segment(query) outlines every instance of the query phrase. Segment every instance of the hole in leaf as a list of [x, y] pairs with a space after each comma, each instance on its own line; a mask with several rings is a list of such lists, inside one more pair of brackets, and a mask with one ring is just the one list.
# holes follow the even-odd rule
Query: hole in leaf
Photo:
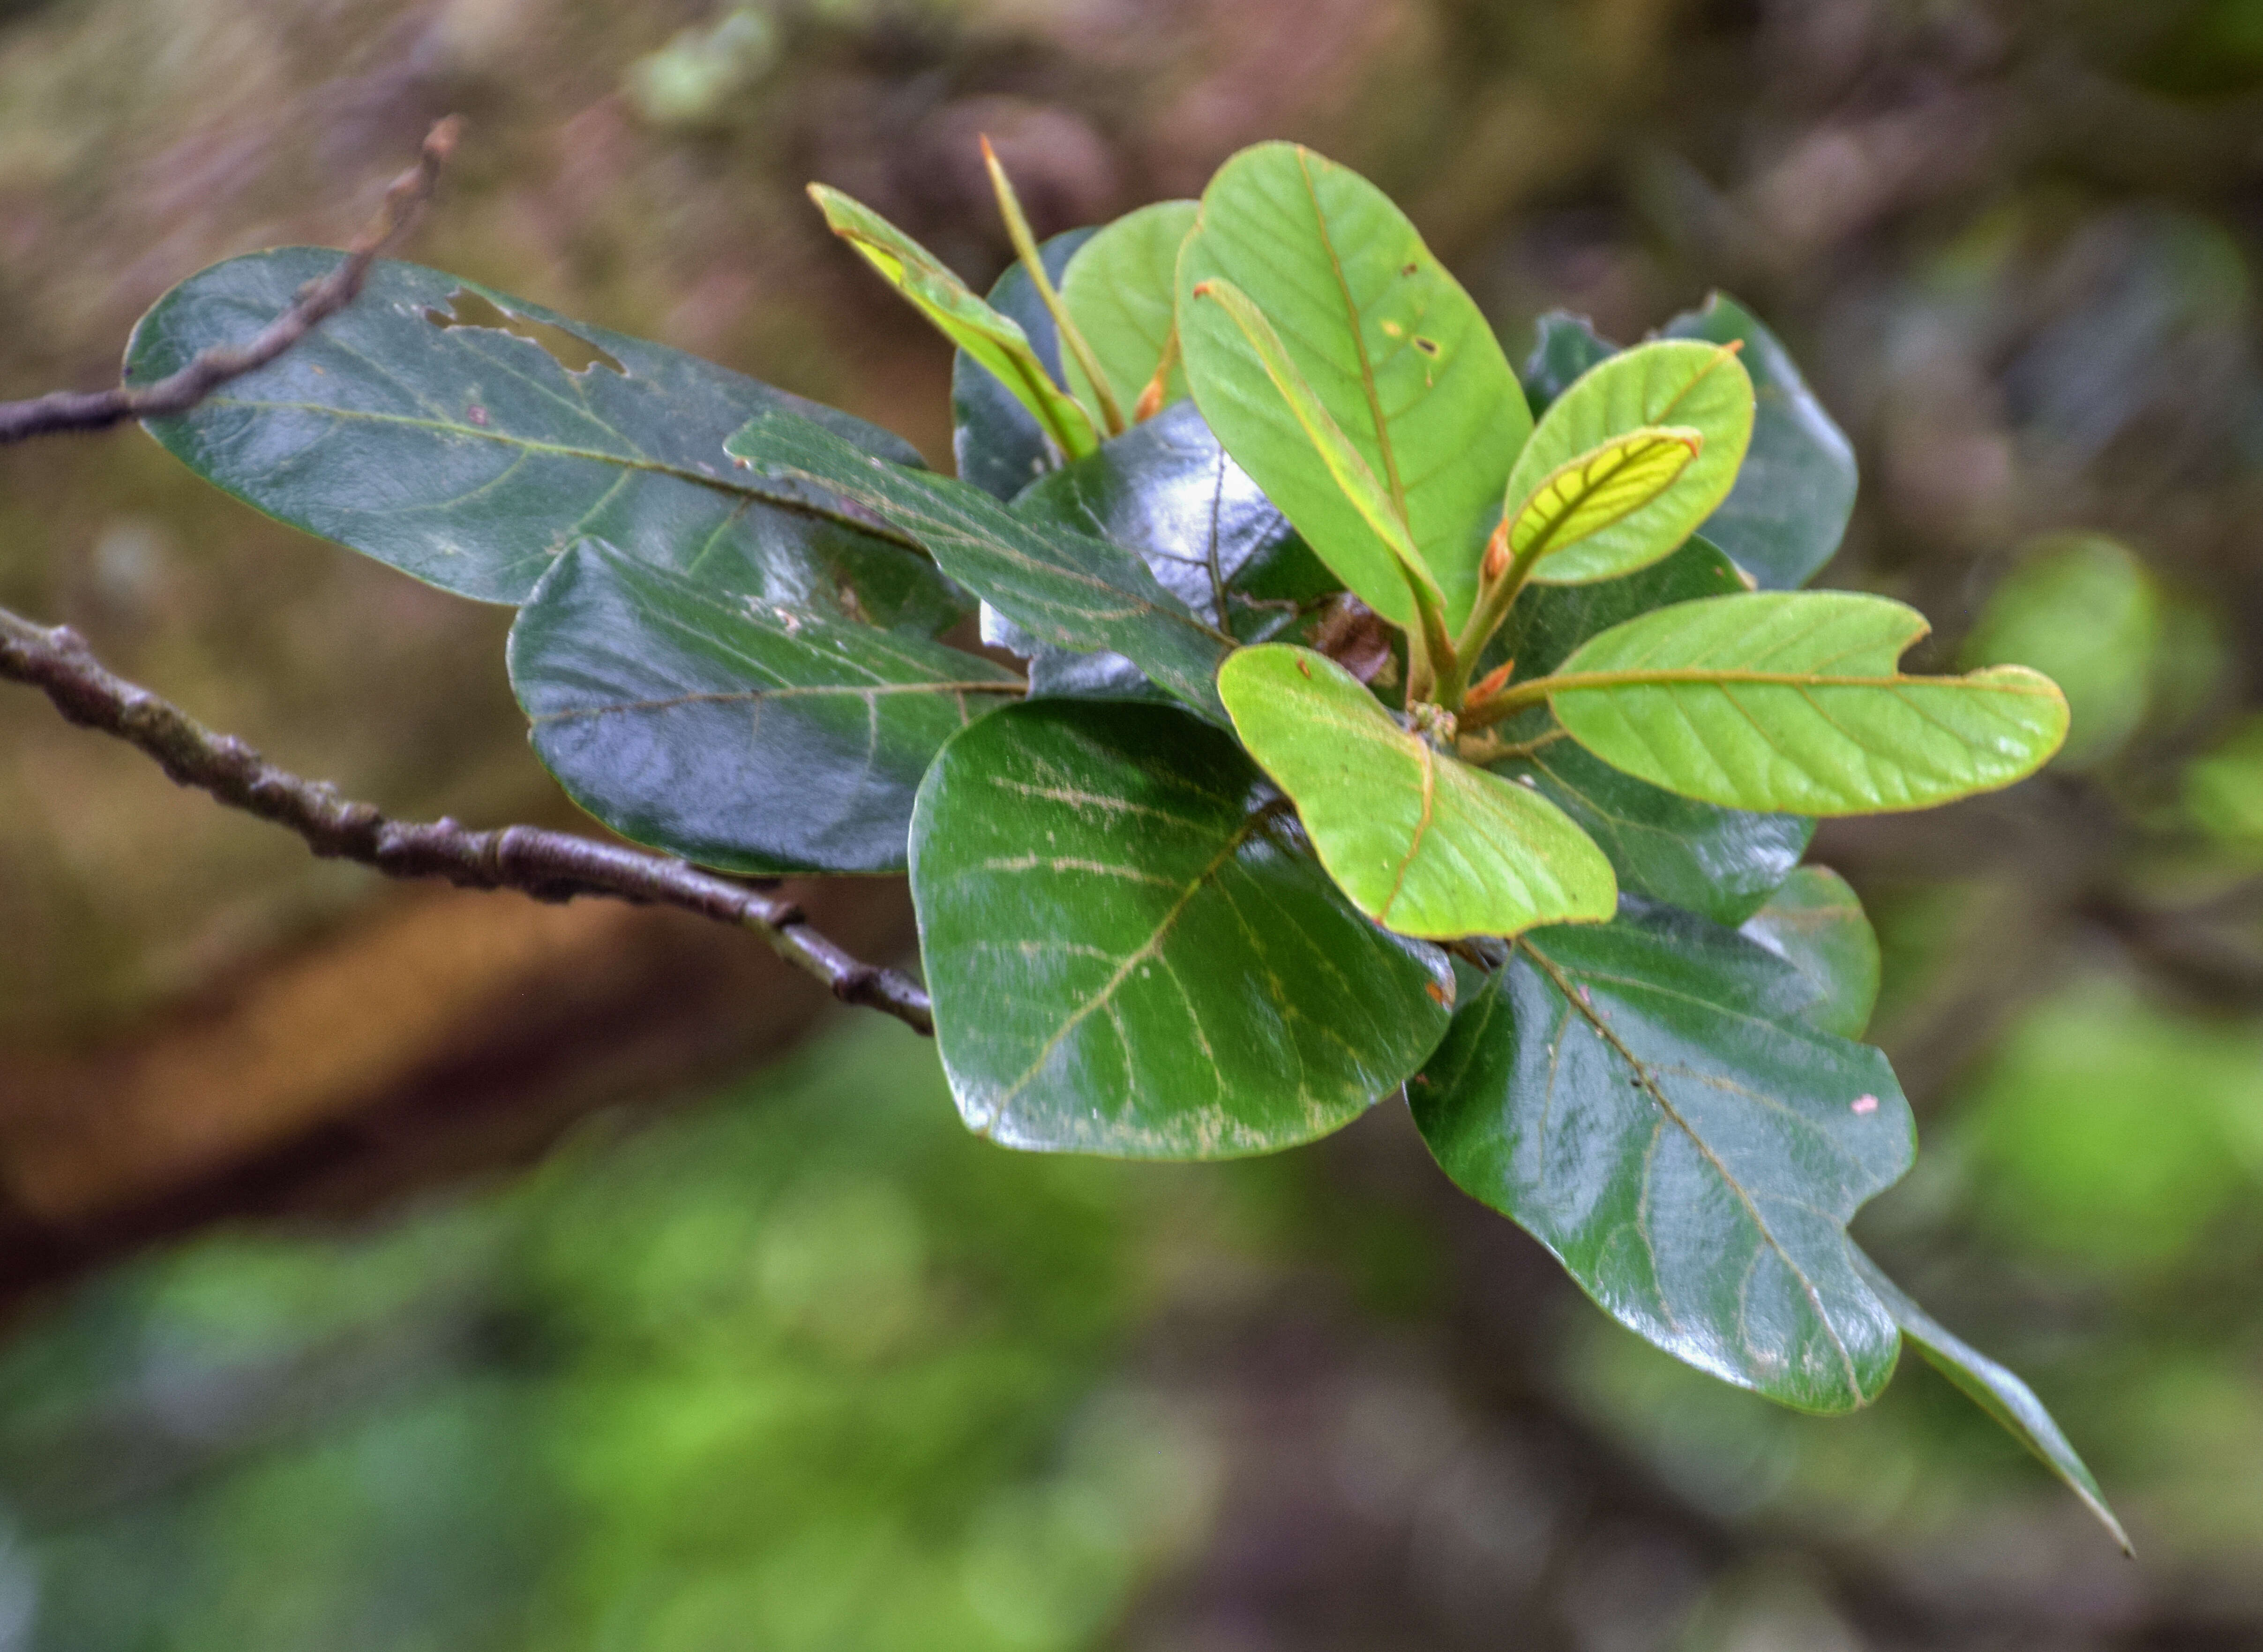
[[423, 312], [426, 319], [445, 330], [460, 327], [476, 327], [509, 333], [541, 347], [569, 373], [583, 373], [600, 364], [625, 377], [627, 370], [612, 355], [566, 329], [505, 311], [487, 299], [465, 288], [452, 294], [449, 311], [429, 308]]
[[1435, 341], [1424, 337], [1417, 336], [1413, 341], [1414, 346], [1434, 359], [1441, 354], [1440, 347]]

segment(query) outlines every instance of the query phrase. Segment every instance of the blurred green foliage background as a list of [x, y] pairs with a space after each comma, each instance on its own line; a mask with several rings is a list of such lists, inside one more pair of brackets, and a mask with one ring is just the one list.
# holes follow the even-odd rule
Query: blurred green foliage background
[[[982, 284], [1004, 263], [973, 141], [992, 134], [1045, 233], [1195, 188], [1233, 146], [1270, 135], [1314, 141], [1400, 197], [1517, 349], [1552, 304], [1628, 339], [1723, 285], [1783, 334], [1862, 456], [1857, 522], [1824, 583], [1902, 595], [1936, 619], [1932, 661], [2032, 663], [2067, 686], [2076, 731], [2052, 772], [2005, 798], [1824, 830], [1815, 853], [1855, 881], [1881, 930], [1886, 982], [1876, 1026], [1921, 1113], [1920, 1168], [1858, 1224], [1862, 1241], [1954, 1329], [2026, 1373], [2090, 1460], [2140, 1549], [2125, 1562], [2043, 1473], [1914, 1360], [1875, 1410], [1840, 1424], [1791, 1417], [1680, 1368], [1601, 1320], [1524, 1239], [1446, 1187], [1392, 1104], [1324, 1147], [1261, 1164], [1175, 1170], [1010, 1156], [960, 1132], [929, 1048], [893, 1026], [828, 1023], [784, 1065], [690, 1100], [599, 1116], [530, 1173], [436, 1176], [353, 1221], [225, 1227], [106, 1271], [21, 1313], [0, 1364], [0, 1649], [965, 1648], [2197, 1649], [2263, 1647], [2263, 0], [811, 0], [606, 7], [564, 0], [20, 0], [0, 10], [0, 361], [10, 395], [103, 380], [134, 317], [173, 279], [251, 245], [343, 238], [434, 114], [466, 109], [473, 136], [411, 256], [843, 404], [947, 455], [942, 351], [827, 240], [798, 192], [813, 176], [870, 199]], [[498, 664], [502, 620], [253, 519], [133, 434], [0, 455], [0, 601], [72, 624], [204, 718], [407, 814], [570, 819], [528, 755]], [[295, 946], [364, 933], [380, 902], [365, 878], [191, 797], [13, 695], [0, 708], [0, 1149], [16, 1204], [44, 1197], [14, 1153], [61, 1126], [24, 1102], [43, 1073], [206, 1012], [202, 996]], [[334, 1026], [278, 1032], [274, 1065], [302, 1064]]]

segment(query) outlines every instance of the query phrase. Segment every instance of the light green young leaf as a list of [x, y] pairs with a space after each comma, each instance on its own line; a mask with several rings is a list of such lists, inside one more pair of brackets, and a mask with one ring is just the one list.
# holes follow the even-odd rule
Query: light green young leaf
[[2127, 1555], [2135, 1554], [2125, 1531], [2107, 1503], [2093, 1474], [2033, 1391], [2014, 1373], [1977, 1351], [1940, 1324], [1899, 1287], [1865, 1254], [1850, 1245], [1858, 1271], [1923, 1357], [1977, 1405], [2043, 1462], [2089, 1509]]
[[1268, 320], [1233, 283], [1219, 279], [1196, 286], [1189, 301], [1198, 306], [1213, 302], [1231, 318], [1338, 489], [1339, 495], [1368, 525], [1372, 538], [1314, 547], [1352, 591], [1385, 617], [1410, 629], [1415, 623], [1415, 607], [1408, 583], [1418, 580], [1435, 595], [1438, 589], [1392, 496], [1304, 378]]
[[1220, 670], [1218, 689], [1245, 746], [1294, 802], [1324, 866], [1361, 910], [1399, 933], [1431, 938], [1515, 934], [1536, 924], [1608, 921], [1616, 906], [1616, 886], [1609, 860], [1562, 812], [1531, 790], [1463, 763], [1400, 725], [1356, 678], [1322, 654], [1281, 643], [1237, 650]]
[[1577, 583], [1628, 574], [1671, 553], [1713, 511], [1732, 489], [1751, 438], [1755, 405], [1751, 380], [1733, 354], [1712, 344], [1659, 340], [1621, 351], [1591, 367], [1550, 404], [1516, 460], [1505, 495], [1513, 510], [1563, 467], [1624, 436], [1660, 425], [1693, 428], [1702, 438], [1702, 449], [1672, 484], [1578, 544], [1544, 560], [1533, 576], [1545, 582]]
[[1073, 397], [1056, 385], [1020, 325], [990, 307], [935, 256], [871, 210], [836, 190], [813, 183], [808, 191], [831, 228], [951, 340], [999, 379], [1030, 412], [1068, 459], [1081, 457], [1097, 448], [1099, 438], [1089, 413]]
[[801, 420], [763, 418], [751, 422], [726, 442], [724, 450], [783, 492], [806, 489], [815, 497], [842, 501], [923, 547], [943, 570], [1039, 641], [1059, 648], [1113, 650], [1130, 658], [1158, 685], [1214, 720], [1223, 720], [1214, 685], [1215, 670], [1234, 640], [1196, 616], [1162, 586], [1136, 553], [1059, 525], [1025, 522], [989, 495], [964, 482], [883, 462]]
[[1610, 439], [1567, 461], [1543, 478], [1515, 510], [1507, 542], [1513, 557], [1543, 562], [1560, 554], [1652, 503], [1675, 482], [1703, 451], [1703, 434], [1688, 426], [1644, 428]]
[[2067, 728], [2067, 703], [2050, 679], [2021, 666], [1996, 667], [1960, 677], [1910, 677], [1897, 672], [1898, 656], [1928, 630], [1922, 614], [1896, 601], [1852, 592], [1745, 594], [1673, 605], [1617, 626], [1587, 642], [1552, 676], [1515, 686], [1499, 698], [1504, 706], [1544, 698], [1573, 738], [1613, 765], [1668, 790], [1727, 807], [1822, 816], [1922, 808], [2008, 785], [2035, 772], [2057, 748]]
[[1859, 1040], [1867, 1028], [1879, 993], [1883, 968], [1878, 940], [1856, 894], [1840, 875], [1826, 867], [1811, 865], [1798, 867], [1767, 902], [1740, 926], [1740, 932], [1785, 960], [1816, 988], [1819, 997], [1804, 1013], [1818, 1026], [1845, 1038]]
[[1305, 846], [1294, 817], [1228, 735], [1166, 705], [1055, 699], [1015, 706], [981, 721], [944, 748], [922, 786], [912, 826], [912, 885], [942, 1057], [968, 1126], [1010, 1147], [1148, 1158], [1217, 1158], [1277, 1150], [1349, 1123], [1413, 1072], [1445, 1030], [1455, 983], [1450, 964], [1436, 949], [1387, 933], [1352, 909]]
[[[1223, 280], [1242, 290], [1281, 336], [1298, 371], [1381, 485], [1443, 593], [1447, 626], [1458, 631], [1474, 602], [1485, 532], [1531, 421], [1520, 386], [1483, 315], [1387, 197], [1359, 176], [1298, 145], [1267, 142], [1233, 156], [1211, 180], [1178, 265], [1179, 321], [1190, 391], [1230, 454], [1258, 481], [1327, 563], [1338, 570], [1374, 562], [1374, 526], [1348, 497], [1299, 418], [1262, 368], [1248, 338], [1221, 307], [1190, 303], [1196, 286]], [[1384, 606], [1361, 592], [1370, 605], [1404, 626], [1413, 618], [1403, 597]]]
[[1843, 1413], [1869, 1402], [1891, 1376], [1899, 1344], [1893, 1318], [1856, 1271], [1845, 1226], [1862, 1203], [1905, 1174], [1914, 1156], [1914, 1119], [1882, 1053], [1822, 1032], [1804, 1017], [1814, 989], [1783, 961], [1737, 933], [1664, 908], [1631, 907], [1609, 926], [1537, 930], [1518, 938], [1506, 964], [1458, 1008], [1451, 1031], [1408, 1091], [1416, 1122], [1440, 1163], [1462, 1189], [1515, 1221], [1551, 1250], [1605, 1311], [1654, 1344], [1693, 1365], [1804, 1411]]
[[[1094, 351], [1121, 408], [1132, 414], [1169, 352], [1175, 353], [1175, 271], [1180, 250], [1193, 226], [1198, 204], [1190, 200], [1168, 200], [1142, 207], [1102, 228], [1076, 251], [1060, 284], [1060, 297], [1073, 322]], [[1064, 361], [1069, 389], [1086, 403], [1097, 405], [1081, 366], [1072, 359]], [[1162, 402], [1166, 405], [1188, 395], [1182, 365], [1175, 365], [1164, 380]]]

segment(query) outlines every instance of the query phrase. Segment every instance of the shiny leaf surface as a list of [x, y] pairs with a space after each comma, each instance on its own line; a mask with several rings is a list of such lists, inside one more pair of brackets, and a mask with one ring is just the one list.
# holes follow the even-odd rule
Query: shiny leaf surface
[[912, 878], [941, 1054], [968, 1126], [1009, 1146], [1141, 1157], [1210, 1158], [1275, 1150], [1340, 1128], [1413, 1071], [1446, 1028], [1454, 979], [1442, 953], [1378, 930], [1344, 901], [1305, 844], [1294, 819], [1232, 738], [1169, 706], [1055, 700], [1026, 704], [983, 720], [945, 747], [922, 788], [912, 831]]
[[1894, 1320], [1858, 1272], [1844, 1226], [1862, 1203], [1905, 1173], [1914, 1154], [1914, 1121], [1883, 1054], [1820, 1032], [1803, 1017], [1812, 990], [1789, 966], [1735, 932], [1664, 909], [1631, 909], [1609, 927], [1541, 930], [1518, 939], [1508, 962], [1457, 1013], [1452, 1031], [1410, 1090], [1416, 1120], [1442, 1165], [1464, 1191], [1515, 1220], [1551, 1250], [1601, 1308], [1662, 1349], [1729, 1380], [1805, 1411], [1845, 1412], [1873, 1399], [1891, 1374], [1898, 1345]]
[[1734, 488], [1704, 524], [1705, 532], [1765, 589], [1790, 590], [1803, 586], [1836, 554], [1857, 496], [1858, 468], [1852, 444], [1826, 410], [1776, 337], [1736, 301], [1717, 292], [1702, 308], [1670, 321], [1661, 335], [1720, 344], [1740, 340], [1740, 359], [1751, 380], [1756, 402], [1751, 444]]
[[[1050, 442], [1036, 418], [992, 373], [964, 350], [955, 353], [951, 385], [955, 463], [959, 479], [1008, 501], [1061, 461], [1060, 451]], [[1016, 262], [1001, 272], [986, 297], [991, 308], [1020, 324], [1044, 366], [1063, 384], [1059, 342], [1051, 317], [1026, 271]], [[1074, 253], [1095, 232], [1082, 228], [1050, 238], [1040, 246], [1040, 258], [1051, 279], [1059, 284]]]
[[[1182, 246], [1193, 226], [1198, 203], [1189, 200], [1168, 200], [1144, 206], [1102, 228], [1071, 257], [1058, 288], [1071, 321], [1092, 349], [1122, 409], [1130, 416], [1154, 379], [1168, 348], [1175, 352], [1175, 267]], [[1073, 359], [1065, 363], [1068, 388], [1088, 405], [1096, 404], [1080, 366]], [[1165, 375], [1163, 403], [1184, 398], [1187, 390], [1182, 365]]]
[[1213, 177], [1179, 266], [1179, 318], [1189, 387], [1225, 447], [1296, 524], [1317, 554], [1340, 572], [1372, 557], [1373, 530], [1345, 498], [1291, 411], [1262, 371], [1247, 338], [1220, 307], [1189, 304], [1195, 285], [1222, 279], [1246, 293], [1285, 343], [1296, 367], [1392, 498], [1445, 596], [1447, 622], [1457, 630], [1473, 603], [1486, 522], [1531, 424], [1518, 383], [1482, 315], [1392, 201], [1359, 176], [1299, 146], [1269, 142], [1237, 154]]
[[2007, 1368], [1985, 1356], [1941, 1325], [1858, 1250], [1854, 1254], [1861, 1274], [1929, 1364], [2047, 1466], [2089, 1509], [2127, 1555], [2135, 1554], [2128, 1535], [2105, 1501], [2095, 1479], [2043, 1405], [2025, 1382]]
[[1903, 605], [1870, 595], [1830, 592], [1754, 594], [1674, 605], [1620, 625], [1586, 643], [1544, 685], [1550, 705], [1570, 734], [1606, 762], [1675, 793], [1731, 807], [1824, 815], [1920, 808], [2013, 783], [2040, 767], [2065, 735], [2066, 702], [2049, 679], [2022, 667], [1996, 667], [1958, 678], [1899, 676], [1895, 663], [1928, 629], [1922, 616]]
[[914, 795], [934, 752], [966, 722], [1019, 694], [1019, 684], [988, 661], [920, 637], [802, 614], [631, 558], [597, 541], [583, 541], [558, 560], [520, 612], [510, 639], [511, 681], [531, 721], [536, 753], [581, 806], [628, 837], [702, 864], [739, 873], [900, 871]]
[[1878, 940], [1856, 894], [1841, 876], [1826, 866], [1799, 866], [1758, 911], [1740, 925], [1740, 932], [1776, 953], [1808, 980], [1819, 996], [1805, 1013], [1815, 1025], [1839, 1036], [1859, 1040], [1868, 1026], [1880, 990], [1882, 962]]
[[[1098, 453], [1041, 479], [1013, 503], [1014, 514], [1038, 527], [1059, 527], [1103, 539], [1139, 554], [1163, 587], [1192, 611], [1245, 641], [1262, 641], [1298, 621], [1339, 587], [1291, 526], [1218, 444], [1193, 403], [1182, 401], [1103, 446]], [[1033, 692], [1111, 696], [1154, 692], [1134, 665], [1117, 655], [1065, 654], [995, 625], [989, 638], [1030, 656]]]
[[800, 421], [763, 419], [734, 435], [727, 446], [732, 454], [763, 471], [774, 485], [809, 487], [821, 495], [844, 499], [923, 547], [944, 569], [1038, 640], [1059, 648], [1111, 649], [1132, 659], [1160, 686], [1205, 714], [1219, 716], [1213, 678], [1231, 641], [1197, 618], [1163, 588], [1139, 557], [1104, 540], [1056, 527], [1035, 528], [977, 489], [928, 473], [886, 464]]
[[974, 294], [941, 260], [869, 208], [827, 185], [812, 185], [809, 192], [831, 228], [957, 346], [993, 375], [1023, 406], [1066, 458], [1081, 457], [1096, 448], [1100, 438], [1090, 414], [1059, 386], [1021, 325]]
[[1218, 689], [1245, 746], [1295, 803], [1321, 860], [1339, 886], [1364, 913], [1400, 933], [1434, 938], [1514, 934], [1537, 924], [1606, 921], [1615, 909], [1617, 888], [1603, 854], [1558, 809], [1531, 790], [1440, 753], [1427, 739], [1403, 728], [1359, 681], [1329, 658], [1309, 649], [1273, 643], [1239, 650], [1221, 670]]
[[[193, 469], [254, 507], [464, 597], [519, 603], [563, 549], [583, 536], [604, 537], [640, 558], [672, 568], [732, 566], [734, 582], [770, 601], [934, 631], [949, 626], [965, 602], [916, 553], [804, 510], [777, 510], [747, 475], [734, 475], [720, 445], [734, 429], [767, 412], [798, 415], [881, 457], [916, 464], [916, 453], [880, 430], [673, 350], [579, 323], [479, 284], [413, 264], [374, 264], [360, 299], [275, 362], [231, 382], [187, 415], [151, 423], [151, 434]], [[214, 264], [172, 289], [138, 324], [127, 352], [128, 380], [143, 384], [175, 370], [203, 347], [249, 339], [343, 255], [319, 249], [286, 249]]]
[[1625, 575], [1659, 559], [1679, 547], [1730, 492], [1751, 438], [1753, 388], [1738, 359], [1716, 347], [1689, 343], [1653, 342], [1608, 357], [1565, 389], [1542, 416], [1507, 481], [1506, 497], [1513, 510], [1565, 466], [1647, 427], [1669, 426], [1695, 429], [1703, 438], [1702, 448], [1672, 485], [1574, 546], [1545, 558], [1533, 572], [1542, 582], [1580, 583]]

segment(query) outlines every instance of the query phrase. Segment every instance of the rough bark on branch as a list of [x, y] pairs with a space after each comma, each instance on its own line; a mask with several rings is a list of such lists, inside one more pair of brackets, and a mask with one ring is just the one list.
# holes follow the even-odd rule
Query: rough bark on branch
[[378, 254], [409, 226], [430, 198], [461, 131], [460, 117], [450, 116], [436, 124], [424, 140], [418, 161], [389, 185], [380, 213], [349, 247], [349, 256], [329, 273], [307, 286], [292, 306], [246, 344], [214, 346], [200, 352], [178, 371], [152, 384], [91, 393], [57, 391], [34, 399], [0, 404], [0, 446], [42, 435], [102, 431], [129, 420], [169, 417], [187, 411], [227, 382], [275, 360], [322, 321], [352, 303]]
[[475, 831], [453, 822], [409, 822], [394, 820], [370, 803], [343, 800], [331, 786], [286, 772], [235, 736], [215, 735], [166, 700], [106, 670], [76, 631], [40, 627], [0, 608], [0, 676], [41, 689], [66, 720], [119, 737], [153, 758], [173, 780], [297, 832], [317, 856], [353, 860], [399, 879], [437, 878], [466, 888], [512, 890], [550, 902], [591, 895], [676, 908], [760, 932], [785, 960], [821, 981], [842, 1001], [887, 1012], [923, 1033], [933, 1032], [928, 994], [906, 975], [862, 961], [811, 927], [799, 908], [773, 891], [705, 872], [678, 859], [561, 832], [523, 826]]

